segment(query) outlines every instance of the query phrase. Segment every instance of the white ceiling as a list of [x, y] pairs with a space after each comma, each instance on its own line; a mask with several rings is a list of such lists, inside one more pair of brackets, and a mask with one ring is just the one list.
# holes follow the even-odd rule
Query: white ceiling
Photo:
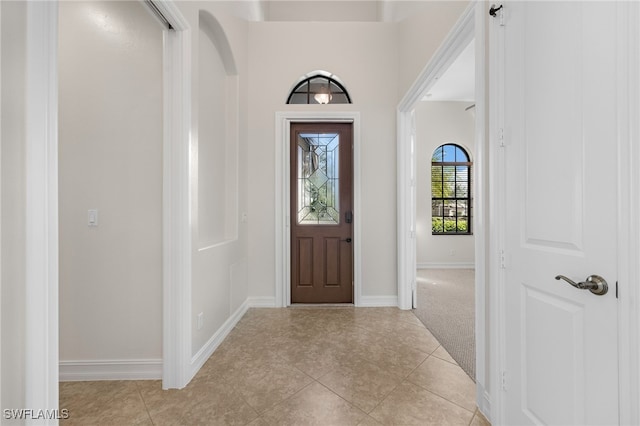
[[475, 52], [474, 41], [471, 42], [438, 80], [425, 94], [424, 101], [466, 101], [473, 102], [475, 99]]

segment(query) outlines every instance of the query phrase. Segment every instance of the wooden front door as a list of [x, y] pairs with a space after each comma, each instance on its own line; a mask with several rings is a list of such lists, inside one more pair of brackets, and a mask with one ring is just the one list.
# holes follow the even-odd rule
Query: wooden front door
[[290, 143], [291, 185], [291, 303], [353, 303], [353, 298], [353, 156], [352, 123], [292, 123]]

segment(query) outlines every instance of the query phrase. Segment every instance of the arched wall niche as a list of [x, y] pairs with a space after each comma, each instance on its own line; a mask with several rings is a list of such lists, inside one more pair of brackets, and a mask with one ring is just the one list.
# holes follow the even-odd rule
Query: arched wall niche
[[218, 20], [209, 11], [199, 10], [199, 19], [197, 71], [197, 149], [193, 152], [196, 156], [197, 192], [194, 209], [197, 214], [197, 237], [196, 242], [199, 250], [205, 250], [237, 239], [238, 231], [238, 133], [238, 74], [236, 64], [228, 38]]
[[215, 46], [223, 62], [227, 75], [234, 76], [238, 74], [236, 65], [230, 44], [224, 30], [217, 19], [209, 12], [205, 10], [199, 10], [199, 22], [200, 30], [207, 34]]

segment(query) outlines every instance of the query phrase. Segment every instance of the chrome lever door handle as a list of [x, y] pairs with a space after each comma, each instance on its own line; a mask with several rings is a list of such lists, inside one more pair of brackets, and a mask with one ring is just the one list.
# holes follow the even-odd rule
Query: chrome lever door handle
[[557, 280], [563, 280], [575, 287], [579, 289], [587, 290], [591, 291], [594, 295], [605, 295], [608, 291], [608, 285], [605, 279], [600, 276], [596, 275], [590, 275], [585, 281], [577, 283], [567, 277], [563, 275], [559, 275], [554, 278]]

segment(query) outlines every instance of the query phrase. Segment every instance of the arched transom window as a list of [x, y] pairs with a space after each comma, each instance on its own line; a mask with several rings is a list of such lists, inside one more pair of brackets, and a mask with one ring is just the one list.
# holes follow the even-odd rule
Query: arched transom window
[[290, 92], [286, 104], [352, 104], [350, 96], [344, 86], [335, 75], [324, 71], [317, 71], [303, 76]]
[[450, 234], [471, 234], [471, 210], [472, 206], [471, 191], [471, 169], [472, 163], [468, 154], [463, 148], [458, 145], [450, 143], [439, 146], [432, 155], [431, 178], [432, 202], [432, 231], [433, 235]]

